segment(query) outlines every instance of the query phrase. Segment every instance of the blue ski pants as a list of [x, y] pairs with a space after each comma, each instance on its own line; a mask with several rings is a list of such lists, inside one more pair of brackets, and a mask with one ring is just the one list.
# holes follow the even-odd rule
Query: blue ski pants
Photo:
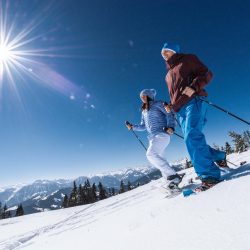
[[212, 178], [220, 179], [220, 170], [214, 162], [220, 160], [225, 159], [225, 152], [213, 149], [206, 142], [204, 134], [202, 132], [204, 126], [206, 122], [206, 118], [207, 104], [200, 99], [199, 97], [195, 97], [182, 107], [177, 114], [178, 116], [183, 133], [185, 142], [189, 155], [194, 167], [196, 174], [201, 178], [214, 177]]

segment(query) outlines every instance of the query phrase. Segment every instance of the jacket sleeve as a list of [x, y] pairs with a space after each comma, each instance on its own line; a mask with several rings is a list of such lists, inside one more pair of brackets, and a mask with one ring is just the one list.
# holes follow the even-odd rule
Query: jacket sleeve
[[158, 106], [161, 112], [165, 114], [167, 122], [167, 126], [168, 128], [170, 127], [174, 129], [172, 130], [175, 130], [176, 122], [175, 118], [175, 114], [174, 111], [172, 111], [169, 113], [167, 113], [163, 105], [163, 102], [160, 102], [160, 106], [159, 104]]
[[141, 122], [138, 126], [137, 124], [133, 125], [133, 130], [136, 131], [142, 131], [146, 130], [145, 123], [143, 115], [141, 117]]
[[212, 78], [213, 76], [211, 71], [199, 60], [197, 56], [193, 55], [190, 55], [190, 61], [193, 73], [193, 78], [192, 82], [190, 86], [191, 87], [193, 88], [198, 92], [204, 88], [209, 82]]

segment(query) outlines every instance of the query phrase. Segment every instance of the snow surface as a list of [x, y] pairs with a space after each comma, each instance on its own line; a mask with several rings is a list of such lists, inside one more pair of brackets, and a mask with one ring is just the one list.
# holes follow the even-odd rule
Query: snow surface
[[[228, 181], [220, 183], [208, 191], [186, 198], [181, 195], [171, 199], [167, 199], [163, 179], [157, 180], [133, 190], [93, 204], [29, 215], [0, 221], [0, 250], [21, 249], [37, 250], [42, 249], [51, 250], [73, 249], [104, 250], [205, 250], [250, 250], [250, 242], [250, 150], [239, 155], [235, 154], [231, 155], [229, 160], [239, 165], [242, 160], [249, 163], [238, 168]], [[192, 169], [188, 169], [183, 181], [185, 186], [191, 177], [195, 176]]]

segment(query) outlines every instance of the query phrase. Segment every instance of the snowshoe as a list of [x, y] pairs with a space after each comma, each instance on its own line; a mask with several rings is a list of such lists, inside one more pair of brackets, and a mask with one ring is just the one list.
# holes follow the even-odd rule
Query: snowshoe
[[224, 160], [219, 160], [215, 162], [218, 167], [223, 168], [229, 168], [229, 165], [228, 167], [226, 159], [222, 159]]
[[178, 189], [179, 191], [179, 187], [178, 186], [181, 182], [185, 174], [177, 174], [173, 175], [168, 176], [168, 178], [166, 179], [170, 181], [168, 185], [168, 187], [170, 190], [174, 190]]
[[205, 191], [211, 188], [220, 182], [222, 181], [220, 180], [219, 180], [213, 177], [208, 177], [201, 179], [202, 181], [201, 185], [193, 189], [187, 189], [183, 191], [184, 198], [185, 197], [190, 196], [190, 195]]

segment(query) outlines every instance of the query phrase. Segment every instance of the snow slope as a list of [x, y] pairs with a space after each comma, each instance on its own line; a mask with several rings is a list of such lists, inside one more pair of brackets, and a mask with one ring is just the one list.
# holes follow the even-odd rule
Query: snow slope
[[[157, 180], [126, 193], [92, 204], [78, 207], [46, 212], [15, 218], [0, 221], [0, 249], [28, 249], [37, 250], [42, 249], [51, 250], [68, 249], [72, 248], [94, 250], [100, 249], [107, 250], [185, 250], [207, 249], [212, 250], [250, 250], [250, 244], [250, 163], [250, 150], [239, 155], [231, 155], [230, 161], [238, 164], [243, 160], [249, 163], [239, 168], [234, 175], [227, 174], [229, 181], [222, 182], [211, 189], [198, 195], [185, 198], [181, 195], [171, 199], [166, 199], [166, 191], [162, 188], [164, 184], [163, 179]], [[190, 177], [194, 177], [192, 170], [188, 168], [186, 176], [183, 182], [186, 183]]]

